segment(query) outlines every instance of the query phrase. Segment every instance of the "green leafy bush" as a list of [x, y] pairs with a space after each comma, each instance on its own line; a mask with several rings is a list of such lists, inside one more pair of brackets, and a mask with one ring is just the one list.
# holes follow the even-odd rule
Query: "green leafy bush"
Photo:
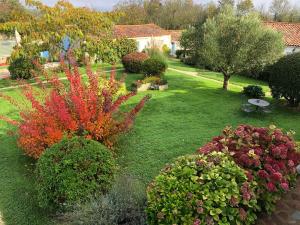
[[145, 76], [160, 76], [166, 71], [167, 67], [167, 63], [159, 59], [155, 58], [151, 58], [146, 60], [145, 60], [142, 67], [142, 70]]
[[185, 51], [183, 50], [176, 50], [175, 55], [176, 53], [176, 58], [178, 58], [178, 59], [182, 57], [184, 55]]
[[126, 38], [120, 38], [122, 39], [117, 39], [115, 43], [114, 42], [115, 47], [114, 49], [116, 50], [119, 58], [122, 59], [124, 56], [137, 51], [137, 42], [135, 40]]
[[253, 85], [249, 85], [243, 88], [243, 92], [241, 92], [247, 96], [247, 97], [254, 98], [261, 98], [265, 96], [265, 94], [261, 86]]
[[17, 46], [15, 47], [10, 57], [9, 61], [10, 65], [8, 68], [9, 72], [10, 70], [11, 78], [14, 79], [28, 79], [32, 78], [32, 70], [38, 69], [37, 68], [33, 62], [35, 61], [40, 63], [41, 64], [45, 63], [44, 59], [40, 58], [40, 52], [44, 50], [45, 46], [41, 45], [42, 46], [35, 44], [25, 44], [21, 47]]
[[9, 71], [11, 76], [11, 79], [29, 79], [33, 77], [32, 72], [35, 68], [35, 65], [34, 65], [32, 60], [24, 55], [14, 59], [11, 59], [10, 64], [8, 68]]
[[142, 71], [143, 63], [143, 62], [149, 58], [148, 54], [140, 52], [135, 52], [128, 54], [123, 57], [122, 59], [122, 63], [126, 71], [132, 73], [139, 73]]
[[150, 77], [147, 77], [141, 82], [145, 84], [147, 83], [156, 84], [158, 84], [160, 80], [160, 78], [156, 76], [148, 76]]
[[270, 67], [270, 76], [269, 85], [271, 89], [272, 96], [277, 99], [281, 98], [285, 98], [288, 102], [290, 106], [296, 107], [299, 105], [300, 101], [300, 53], [295, 53], [293, 54], [284, 56], [276, 63]]
[[244, 170], [235, 164], [236, 163], [223, 153], [214, 152], [208, 155], [192, 155], [178, 158], [173, 164], [167, 165], [148, 187], [147, 192], [147, 198], [148, 202], [147, 209], [148, 221], [150, 225], [159, 224], [235, 224], [253, 224], [257, 218], [255, 213], [258, 209], [256, 198], [254, 192], [255, 182], [247, 182], [247, 177]]
[[142, 225], [146, 224], [146, 217], [144, 209], [145, 209], [146, 197], [144, 191], [144, 187], [138, 182], [134, 179], [128, 176], [124, 176], [117, 179], [111, 190], [107, 194], [93, 198], [93, 199], [85, 204], [79, 206], [72, 212], [67, 215], [72, 225], [119, 225]]
[[37, 174], [37, 181], [38, 197], [40, 206], [46, 208], [61, 208], [64, 206], [69, 206], [79, 202], [83, 202], [87, 200], [90, 195], [97, 194], [106, 193], [111, 186], [114, 177], [115, 167], [115, 163], [111, 151], [96, 141], [84, 139], [83, 137], [75, 137], [71, 139], [65, 139], [46, 150], [42, 155], [38, 161], [36, 170]]

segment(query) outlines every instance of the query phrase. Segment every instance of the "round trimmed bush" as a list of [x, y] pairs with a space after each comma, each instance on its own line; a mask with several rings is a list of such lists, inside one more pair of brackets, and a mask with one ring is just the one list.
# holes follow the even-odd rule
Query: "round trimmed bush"
[[271, 89], [272, 95], [273, 97], [278, 99], [281, 98], [285, 98], [288, 102], [290, 106], [295, 107], [299, 106], [300, 100], [300, 53], [295, 53], [293, 54], [287, 55], [283, 57], [276, 63], [270, 67], [270, 76], [269, 85]]
[[166, 71], [167, 67], [167, 63], [162, 60], [161, 60], [157, 58], [151, 58], [146, 60], [145, 60], [143, 64], [143, 68], [142, 70], [145, 76], [160, 76]]
[[261, 98], [265, 96], [265, 94], [261, 86], [253, 85], [249, 85], [243, 88], [243, 92], [241, 92], [247, 96], [247, 97], [254, 98]]
[[247, 177], [244, 170], [235, 164], [236, 163], [223, 153], [219, 152], [214, 152], [208, 155], [191, 155], [178, 158], [174, 163], [165, 167], [149, 186], [147, 190], [147, 198], [148, 202], [147, 209], [148, 221], [150, 225], [159, 224], [254, 224], [256, 218], [255, 211], [259, 210], [253, 188], [255, 184], [247, 181]]
[[140, 73], [142, 70], [143, 62], [149, 58], [148, 54], [141, 52], [134, 52], [129, 54], [128, 54], [123, 57], [122, 59], [122, 63], [126, 71], [132, 73]]
[[42, 155], [38, 161], [36, 170], [37, 174], [37, 181], [38, 197], [40, 206], [46, 208], [60, 208], [88, 200], [91, 195], [106, 193], [112, 185], [116, 166], [112, 153], [104, 146], [96, 141], [84, 139], [83, 137], [75, 137], [71, 139], [65, 139], [46, 150]]

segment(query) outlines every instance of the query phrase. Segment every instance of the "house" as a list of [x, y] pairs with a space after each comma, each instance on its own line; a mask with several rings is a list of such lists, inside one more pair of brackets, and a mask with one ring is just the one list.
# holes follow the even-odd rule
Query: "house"
[[285, 46], [286, 46], [284, 51], [286, 55], [287, 54], [291, 54], [296, 52], [300, 52], [300, 23], [277, 22], [276, 22], [264, 22], [265, 25], [277, 31], [282, 33], [284, 38]]
[[117, 38], [125, 38], [132, 39], [136, 40], [137, 44], [137, 48], [139, 52], [140, 52], [147, 48], [156, 47], [161, 49], [164, 45], [165, 45], [171, 49], [172, 47], [172, 37], [170, 32], [152, 23], [151, 24], [131, 25], [115, 25], [114, 30], [114, 36]]
[[175, 56], [176, 54], [176, 50], [178, 50], [182, 49], [180, 45], [180, 38], [182, 34], [183, 30], [167, 30], [170, 32], [171, 38], [171, 55]]

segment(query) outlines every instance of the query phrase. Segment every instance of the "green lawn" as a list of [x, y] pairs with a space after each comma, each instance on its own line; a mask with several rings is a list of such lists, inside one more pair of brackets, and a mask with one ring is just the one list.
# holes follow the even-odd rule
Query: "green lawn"
[[[292, 129], [297, 132], [296, 137], [300, 141], [300, 113], [272, 102], [274, 106], [273, 113], [266, 115], [246, 114], [240, 111], [241, 104], [245, 101], [240, 95], [241, 87], [231, 86], [229, 91], [222, 91], [220, 83], [198, 77], [193, 77], [169, 70], [166, 74], [170, 89], [164, 92], [154, 91], [139, 94], [128, 102], [123, 108], [130, 107], [146, 94], [152, 94], [152, 98], [138, 116], [134, 127], [131, 132], [121, 137], [116, 147], [121, 171], [135, 176], [146, 186], [165, 164], [178, 156], [195, 152], [196, 149], [208, 141], [214, 136], [219, 134], [226, 125], [236, 126], [241, 123], [245, 123], [260, 126], [266, 126], [274, 124], [287, 130]], [[7, 124], [0, 122], [0, 151], [1, 155], [0, 162], [0, 213], [6, 225], [46, 225], [52, 222], [51, 216], [38, 208], [36, 204], [36, 194], [34, 190], [34, 178], [32, 170], [33, 166], [31, 160], [27, 159], [16, 145], [16, 138], [6, 135]], [[16, 116], [16, 111], [1, 100], [0, 105], [0, 114]], [[129, 74], [127, 78], [127, 86], [129, 87], [132, 81], [142, 78], [142, 75]], [[234, 81], [243, 85], [249, 83], [257, 83], [253, 80], [240, 78]], [[174, 61], [169, 66], [183, 69], [188, 67], [178, 62]], [[5, 91], [15, 97], [16, 90]], [[217, 73], [207, 72], [214, 75], [216, 79], [220, 77]], [[189, 67], [188, 71], [198, 70]], [[266, 84], [259, 82], [266, 88]]]

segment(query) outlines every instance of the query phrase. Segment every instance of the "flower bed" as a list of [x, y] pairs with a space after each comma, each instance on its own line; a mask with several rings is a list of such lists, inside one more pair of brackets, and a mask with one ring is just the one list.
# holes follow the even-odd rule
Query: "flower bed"
[[224, 128], [223, 135], [213, 138], [213, 141], [200, 148], [198, 152], [202, 154], [207, 154], [213, 151], [218, 151], [225, 152], [232, 156], [232, 157], [238, 165], [247, 170], [247, 175], [249, 180], [254, 180], [258, 183], [258, 188], [257, 192], [262, 209], [271, 212], [275, 204], [287, 190], [295, 184], [297, 174], [296, 171], [296, 167], [300, 161], [300, 155], [296, 150], [296, 145], [290, 132], [286, 134], [274, 126], [270, 126], [269, 128], [261, 128], [248, 125], [241, 125], [235, 130], [228, 128]]

